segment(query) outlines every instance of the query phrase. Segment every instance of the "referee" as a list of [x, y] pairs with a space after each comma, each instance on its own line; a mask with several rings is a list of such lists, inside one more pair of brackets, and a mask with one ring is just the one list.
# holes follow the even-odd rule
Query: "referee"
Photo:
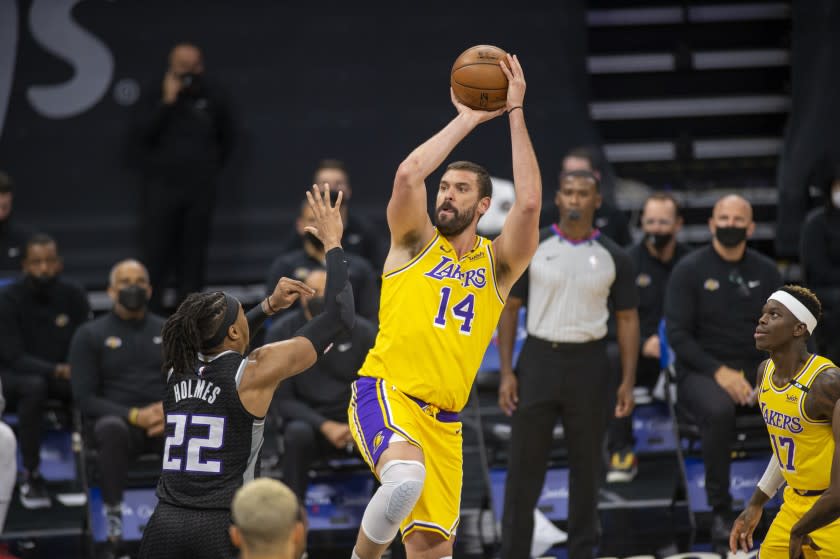
[[[570, 468], [569, 487], [568, 558], [592, 558], [598, 539], [597, 496], [602, 474], [602, 448], [609, 411], [611, 381], [605, 341], [609, 308], [615, 309], [622, 373], [614, 414], [618, 417], [628, 416], [633, 408], [633, 392], [639, 340], [638, 298], [630, 256], [593, 226], [593, 216], [601, 201], [598, 179], [590, 170], [563, 172], [555, 200], [560, 212], [560, 222], [541, 231], [540, 244], [526, 273], [512, 289], [499, 322], [499, 340], [501, 363], [500, 408], [512, 418], [511, 445], [502, 524], [502, 559], [527, 559], [530, 555], [534, 510], [543, 485], [551, 446], [553, 429], [559, 415], [563, 420]], [[514, 374], [511, 362], [518, 312], [523, 303], [527, 305], [527, 337]]]

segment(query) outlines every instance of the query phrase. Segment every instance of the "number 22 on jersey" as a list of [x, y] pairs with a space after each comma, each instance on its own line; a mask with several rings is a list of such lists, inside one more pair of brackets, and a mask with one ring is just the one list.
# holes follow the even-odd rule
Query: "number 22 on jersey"
[[[166, 438], [162, 466], [164, 470], [183, 471], [198, 473], [221, 473], [221, 460], [210, 460], [202, 461], [201, 456], [202, 449], [217, 450], [222, 447], [224, 435], [225, 417], [203, 415], [169, 414], [166, 417], [166, 424], [174, 424], [175, 428], [173, 435]], [[207, 426], [207, 436], [194, 436], [185, 441], [187, 423], [193, 426]], [[171, 457], [172, 451], [187, 444], [186, 459]]]

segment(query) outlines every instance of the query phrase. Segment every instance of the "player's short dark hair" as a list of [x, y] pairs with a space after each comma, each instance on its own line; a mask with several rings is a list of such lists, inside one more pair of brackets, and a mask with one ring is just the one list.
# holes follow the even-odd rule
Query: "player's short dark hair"
[[570, 150], [564, 155], [564, 159], [570, 157], [587, 160], [590, 166], [591, 170], [595, 171], [599, 170], [596, 161], [596, 155], [594, 150], [585, 146], [579, 146], [581, 147], [576, 147]]
[[780, 291], [788, 293], [807, 308], [819, 322], [822, 317], [822, 306], [820, 301], [814, 292], [807, 288], [799, 285], [787, 284], [780, 288]]
[[446, 171], [453, 170], [463, 170], [472, 172], [476, 174], [479, 188], [479, 198], [488, 197], [492, 197], [492, 182], [489, 174], [484, 167], [475, 163], [468, 161], [456, 161], [451, 163], [446, 167]]
[[342, 160], [326, 158], [319, 161], [313, 174], [313, 183], [315, 183], [318, 175], [322, 170], [340, 170], [349, 178], [349, 174], [345, 164]]
[[13, 192], [14, 186], [14, 182], [10, 176], [6, 173], [4, 171], [0, 171], [0, 194], [8, 194]]
[[52, 244], [57, 246], [55, 239], [46, 233], [40, 232], [34, 234], [27, 239], [22, 256], [25, 261], [28, 257], [30, 248], [34, 246], [43, 246]]
[[658, 191], [652, 193], [647, 197], [642, 205], [642, 209], [643, 211], [648, 202], [653, 200], [660, 201], [670, 201], [673, 205], [675, 209], [675, 214], [677, 218], [682, 217], [682, 209], [679, 202], [672, 193], [663, 191]]
[[175, 373], [182, 374], [191, 372], [195, 364], [197, 353], [202, 350], [205, 342], [211, 339], [218, 329], [227, 309], [226, 295], [222, 292], [213, 292], [209, 293], [192, 293], [182, 302], [175, 313], [167, 320], [162, 329], [163, 358], [163, 371], [167, 373], [171, 367]]

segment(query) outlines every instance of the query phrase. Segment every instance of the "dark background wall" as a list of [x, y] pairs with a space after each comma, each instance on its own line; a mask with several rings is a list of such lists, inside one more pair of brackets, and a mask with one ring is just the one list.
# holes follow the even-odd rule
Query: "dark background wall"
[[[0, 147], [0, 164], [18, 183], [15, 204], [16, 218], [56, 234], [62, 246], [68, 271], [89, 285], [104, 284], [106, 270], [115, 259], [135, 253], [138, 182], [125, 162], [125, 143], [138, 86], [159, 88], [170, 46], [186, 39], [204, 48], [208, 75], [225, 85], [237, 119], [238, 144], [221, 186], [210, 261], [210, 281], [259, 281], [274, 254], [273, 245], [286, 233], [317, 160], [326, 157], [342, 158], [349, 167], [354, 188], [353, 210], [382, 221], [393, 174], [402, 157], [456, 114], [449, 101], [448, 74], [456, 55], [473, 44], [491, 42], [519, 55], [528, 81], [527, 118], [549, 191], [564, 151], [573, 145], [598, 141], [587, 114], [586, 36], [585, 9], [579, 0], [540, 10], [521, 5], [483, 3], [480, 15], [471, 7], [438, 9], [414, 3], [394, 7], [267, 1], [232, 2], [210, 1], [0, 0], [0, 67]], [[477, 160], [497, 176], [510, 177], [510, 147], [505, 118], [481, 126], [451, 157]]]

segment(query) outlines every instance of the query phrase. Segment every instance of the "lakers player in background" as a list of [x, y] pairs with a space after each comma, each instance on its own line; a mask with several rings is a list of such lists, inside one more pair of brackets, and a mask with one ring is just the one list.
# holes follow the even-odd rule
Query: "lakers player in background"
[[[496, 326], [508, 291], [526, 268], [537, 246], [541, 193], [539, 166], [529, 137], [522, 108], [526, 86], [518, 58], [509, 56], [500, 63], [509, 81], [506, 107], [494, 112], [472, 110], [451, 97], [458, 114], [443, 129], [412, 152], [398, 167], [387, 212], [391, 243], [382, 278], [379, 334], [356, 379], [348, 412], [351, 431], [361, 453], [381, 483], [365, 511], [352, 558], [378, 559], [401, 528], [408, 558], [451, 558], [459, 514], [462, 479], [462, 440], [459, 413], [467, 403], [474, 377]], [[512, 147], [512, 163], [516, 198], [499, 236], [492, 242], [475, 234], [478, 220], [490, 208], [491, 184], [488, 172], [475, 163], [460, 161], [448, 165], [437, 190], [433, 225], [428, 213], [425, 180], [475, 127], [506, 112], [508, 116]]]
[[734, 554], [738, 549], [749, 551], [753, 543], [753, 533], [761, 517], [763, 506], [786, 481], [783, 504], [760, 547], [761, 559], [792, 558], [840, 558], [840, 420], [840, 371], [830, 360], [809, 352], [806, 345], [821, 315], [821, 306], [817, 297], [808, 289], [788, 285], [773, 293], [764, 306], [755, 331], [756, 349], [769, 351], [770, 357], [758, 367], [756, 392], [760, 409], [766, 423], [774, 454], [747, 507], [735, 521], [730, 534], [730, 547]]

